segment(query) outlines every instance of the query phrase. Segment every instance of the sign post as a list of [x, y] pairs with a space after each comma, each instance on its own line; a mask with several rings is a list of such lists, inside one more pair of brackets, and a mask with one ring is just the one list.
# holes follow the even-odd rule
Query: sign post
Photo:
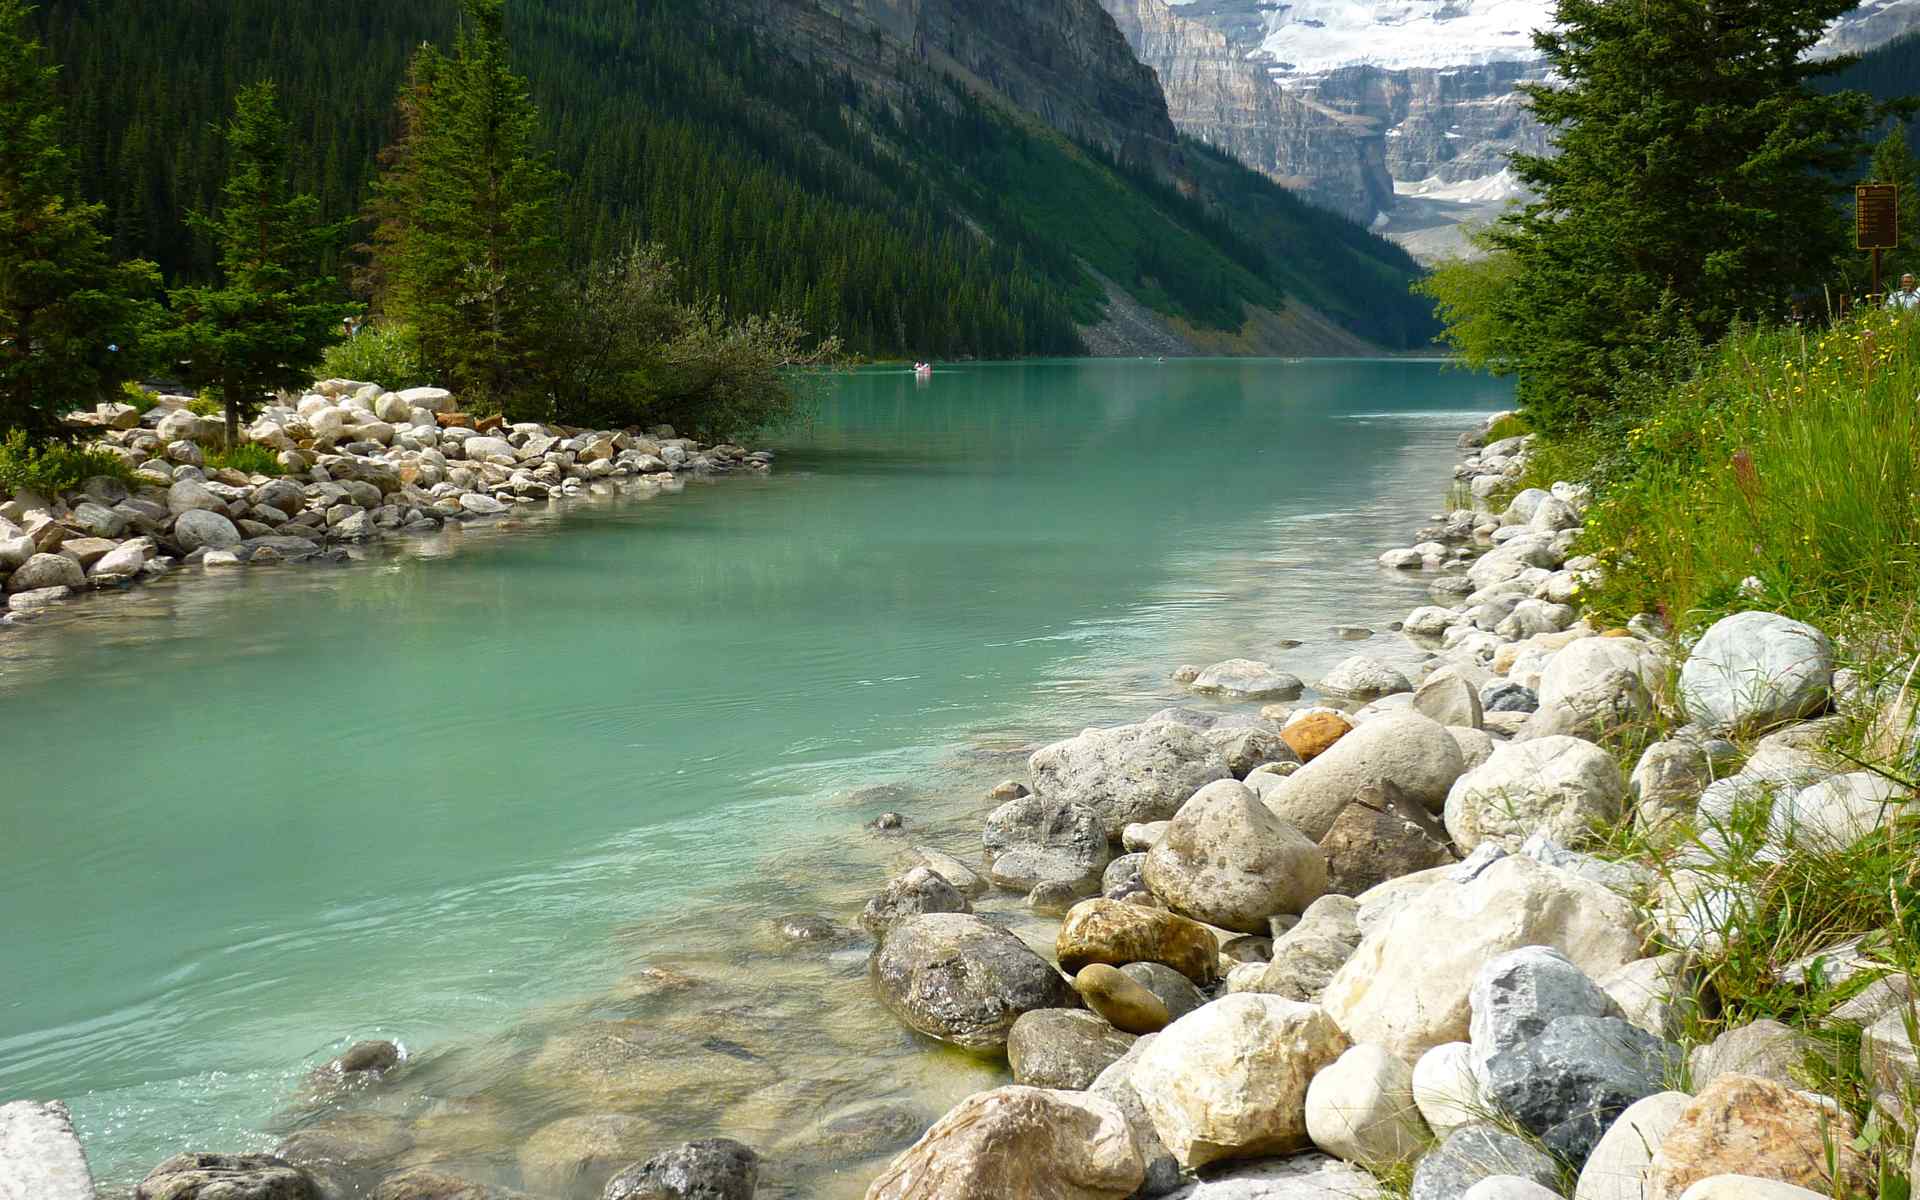
[[1870, 301], [1876, 304], [1881, 300], [1881, 264], [1883, 251], [1897, 248], [1899, 223], [1898, 204], [1898, 187], [1894, 184], [1863, 184], [1856, 186], [1856, 249], [1871, 251], [1873, 256], [1873, 280]]

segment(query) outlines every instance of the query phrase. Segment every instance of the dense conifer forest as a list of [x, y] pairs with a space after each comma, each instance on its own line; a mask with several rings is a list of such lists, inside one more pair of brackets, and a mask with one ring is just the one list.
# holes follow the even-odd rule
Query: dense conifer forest
[[[1208, 329], [1237, 329], [1249, 304], [1273, 309], [1304, 301], [1355, 333], [1393, 348], [1425, 345], [1435, 329], [1425, 302], [1406, 293], [1417, 268], [1399, 248], [1296, 198], [1195, 142], [1178, 147], [1180, 184], [1105, 156], [927, 75], [900, 80], [885, 103], [847, 77], [822, 77], [687, 0], [516, 0], [508, 5], [516, 68], [530, 77], [555, 163], [573, 179], [562, 218], [565, 253], [578, 264], [602, 258], [636, 237], [658, 242], [682, 264], [686, 291], [718, 296], [733, 314], [783, 310], [861, 353], [1005, 356], [1079, 352], [1078, 325], [1099, 319], [1103, 293], [1086, 266], [1118, 282], [1149, 308]], [[381, 149], [396, 131], [396, 100], [412, 50], [424, 41], [448, 44], [457, 18], [453, 0], [396, 5], [374, 0], [200, 0], [47, 0], [33, 19], [57, 63], [83, 192], [106, 203], [114, 253], [154, 259], [173, 283], [209, 276], [213, 250], [183, 235], [187, 214], [212, 208], [227, 166], [218, 128], [238, 89], [264, 77], [278, 85], [295, 137], [294, 187], [315, 194], [327, 219], [362, 213]]]

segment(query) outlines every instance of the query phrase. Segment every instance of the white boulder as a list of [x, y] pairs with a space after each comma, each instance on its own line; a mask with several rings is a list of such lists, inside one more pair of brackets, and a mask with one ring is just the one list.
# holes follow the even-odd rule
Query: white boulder
[[1463, 852], [1487, 843], [1516, 851], [1534, 834], [1543, 832], [1556, 841], [1570, 846], [1591, 837], [1596, 831], [1620, 819], [1625, 798], [1625, 786], [1613, 757], [1599, 747], [1571, 736], [1556, 736], [1498, 745], [1486, 763], [1461, 776], [1448, 793], [1444, 811], [1447, 830]]

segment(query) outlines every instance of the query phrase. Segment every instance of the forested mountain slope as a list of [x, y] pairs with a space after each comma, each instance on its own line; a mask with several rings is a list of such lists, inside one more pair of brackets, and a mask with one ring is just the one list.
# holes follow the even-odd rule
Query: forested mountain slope
[[[1416, 268], [1400, 250], [1346, 221], [1308, 207], [1235, 163], [1173, 134], [1161, 95], [1094, 0], [520, 0], [509, 7], [517, 65], [531, 77], [558, 164], [572, 175], [566, 234], [581, 261], [637, 235], [662, 242], [688, 265], [689, 286], [717, 293], [738, 313], [781, 307], [869, 354], [1006, 355], [1080, 352], [1108, 309], [1100, 274], [1190, 346], [1279, 351], [1425, 345], [1433, 329], [1425, 303], [1405, 292]], [[238, 86], [265, 75], [279, 83], [303, 150], [295, 185], [317, 192], [330, 215], [357, 213], [393, 122], [393, 102], [410, 52], [421, 40], [447, 41], [456, 15], [452, 0], [396, 5], [379, 0], [49, 0], [35, 18], [59, 63], [87, 191], [107, 202], [117, 250], [154, 257], [173, 278], [203, 274], [210, 252], [184, 235], [184, 212], [208, 206], [225, 166], [213, 130]]]
[[[1827, 86], [1835, 89], [1848, 88], [1864, 91], [1883, 101], [1920, 94], [1920, 32], [1903, 35], [1862, 55], [1858, 61], [1830, 77]], [[1920, 151], [1920, 119], [1907, 125], [1908, 140], [1916, 149]]]

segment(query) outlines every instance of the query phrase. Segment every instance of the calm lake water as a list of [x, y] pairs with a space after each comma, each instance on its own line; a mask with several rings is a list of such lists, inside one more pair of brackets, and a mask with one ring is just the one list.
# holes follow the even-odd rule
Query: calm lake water
[[[1309, 680], [1357, 648], [1411, 662], [1415, 651], [1392, 634], [1356, 647], [1333, 624], [1385, 625], [1422, 600], [1422, 584], [1373, 565], [1440, 505], [1460, 429], [1511, 399], [1508, 385], [1426, 363], [1232, 360], [955, 366], [925, 385], [888, 370], [837, 379], [812, 426], [782, 435], [771, 477], [721, 480], [653, 498], [603, 498], [387, 550], [349, 567], [197, 574], [104, 600], [0, 639], [0, 1095], [67, 1098], [102, 1181], [123, 1188], [179, 1149], [269, 1149], [289, 1132], [346, 1145], [348, 1189], [399, 1166], [433, 1165], [544, 1196], [594, 1195], [607, 1167], [692, 1135], [739, 1135], [770, 1155], [771, 1195], [858, 1195], [871, 1168], [956, 1097], [1000, 1079], [992, 1066], [928, 1051], [866, 995], [863, 942], [790, 944], [774, 919], [804, 912], [847, 926], [913, 840], [975, 857], [985, 790], [1039, 741], [1184, 702], [1168, 671], [1236, 655], [1269, 659]], [[335, 1095], [308, 1075], [353, 1039], [398, 1038], [414, 1057], [387, 1085]], [[862, 830], [884, 808], [909, 815], [908, 840]], [[1051, 933], [1000, 904], [1037, 944]]]

